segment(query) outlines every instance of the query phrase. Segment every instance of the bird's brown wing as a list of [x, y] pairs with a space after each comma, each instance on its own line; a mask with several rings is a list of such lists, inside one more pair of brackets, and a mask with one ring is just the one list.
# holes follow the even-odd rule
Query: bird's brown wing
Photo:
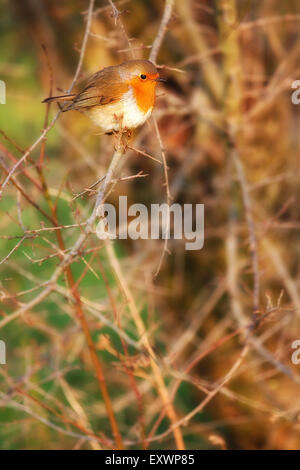
[[88, 79], [86, 87], [76, 95], [71, 103], [63, 109], [63, 111], [74, 110], [72, 109], [82, 110], [96, 106], [108, 104], [120, 100], [124, 93], [128, 92], [128, 85], [121, 82], [119, 74], [113, 70], [115, 67], [108, 67], [100, 71], [95, 74]]

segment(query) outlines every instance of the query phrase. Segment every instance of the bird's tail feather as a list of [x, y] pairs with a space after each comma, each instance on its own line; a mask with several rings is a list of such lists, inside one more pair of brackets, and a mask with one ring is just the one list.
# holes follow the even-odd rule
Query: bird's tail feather
[[56, 96], [52, 97], [49, 97], [43, 100], [42, 103], [60, 102], [73, 101], [73, 100], [76, 95], [74, 94], [67, 94], [65, 95]]

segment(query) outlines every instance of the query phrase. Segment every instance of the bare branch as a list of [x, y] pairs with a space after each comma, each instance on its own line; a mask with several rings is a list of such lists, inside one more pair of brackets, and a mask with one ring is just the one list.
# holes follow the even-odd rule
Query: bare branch
[[157, 35], [153, 43], [149, 58], [149, 60], [155, 64], [156, 64], [158, 53], [165, 35], [169, 21], [170, 21], [174, 5], [174, 0], [165, 0], [165, 7], [163, 15]]

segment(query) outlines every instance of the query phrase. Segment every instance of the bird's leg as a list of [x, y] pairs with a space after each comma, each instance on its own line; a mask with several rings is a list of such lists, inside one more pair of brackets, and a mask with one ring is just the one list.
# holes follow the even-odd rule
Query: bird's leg
[[135, 129], [127, 129], [126, 135], [126, 139], [127, 147], [131, 144], [134, 139], [135, 135], [136, 134]]
[[119, 124], [119, 130], [118, 134], [119, 142], [123, 147], [123, 152], [125, 153], [127, 149], [129, 144], [131, 141], [133, 137], [133, 130], [126, 127], [123, 127], [123, 115], [119, 116], [120, 117], [115, 116], [115, 117]]
[[127, 131], [125, 128], [121, 135], [121, 140], [120, 142], [123, 148], [123, 152], [124, 154], [127, 150], [128, 146], [128, 136]]
[[125, 128], [123, 133], [122, 136], [122, 140], [124, 147], [124, 151], [126, 151], [128, 147], [129, 147], [133, 140], [135, 136], [135, 130], [133, 129], [129, 129]]
[[122, 151], [124, 154], [127, 148], [127, 145], [126, 140], [124, 143], [124, 136], [125, 136], [127, 132], [127, 128], [123, 128], [123, 115], [117, 116], [118, 115], [114, 115], [116, 121], [118, 122], [119, 126], [119, 130], [117, 131], [113, 131], [114, 136], [116, 140], [115, 148], [116, 150], [121, 147], [122, 149]]

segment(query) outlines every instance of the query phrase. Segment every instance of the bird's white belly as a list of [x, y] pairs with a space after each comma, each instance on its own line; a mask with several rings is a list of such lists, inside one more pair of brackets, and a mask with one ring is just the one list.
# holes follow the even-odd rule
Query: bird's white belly
[[104, 132], [119, 131], [120, 125], [124, 129], [133, 129], [143, 124], [150, 116], [152, 112], [152, 107], [145, 113], [139, 108], [134, 97], [132, 89], [131, 89], [124, 95], [122, 100], [118, 102], [100, 106], [95, 106], [88, 111], [89, 116], [95, 124], [101, 128]]

